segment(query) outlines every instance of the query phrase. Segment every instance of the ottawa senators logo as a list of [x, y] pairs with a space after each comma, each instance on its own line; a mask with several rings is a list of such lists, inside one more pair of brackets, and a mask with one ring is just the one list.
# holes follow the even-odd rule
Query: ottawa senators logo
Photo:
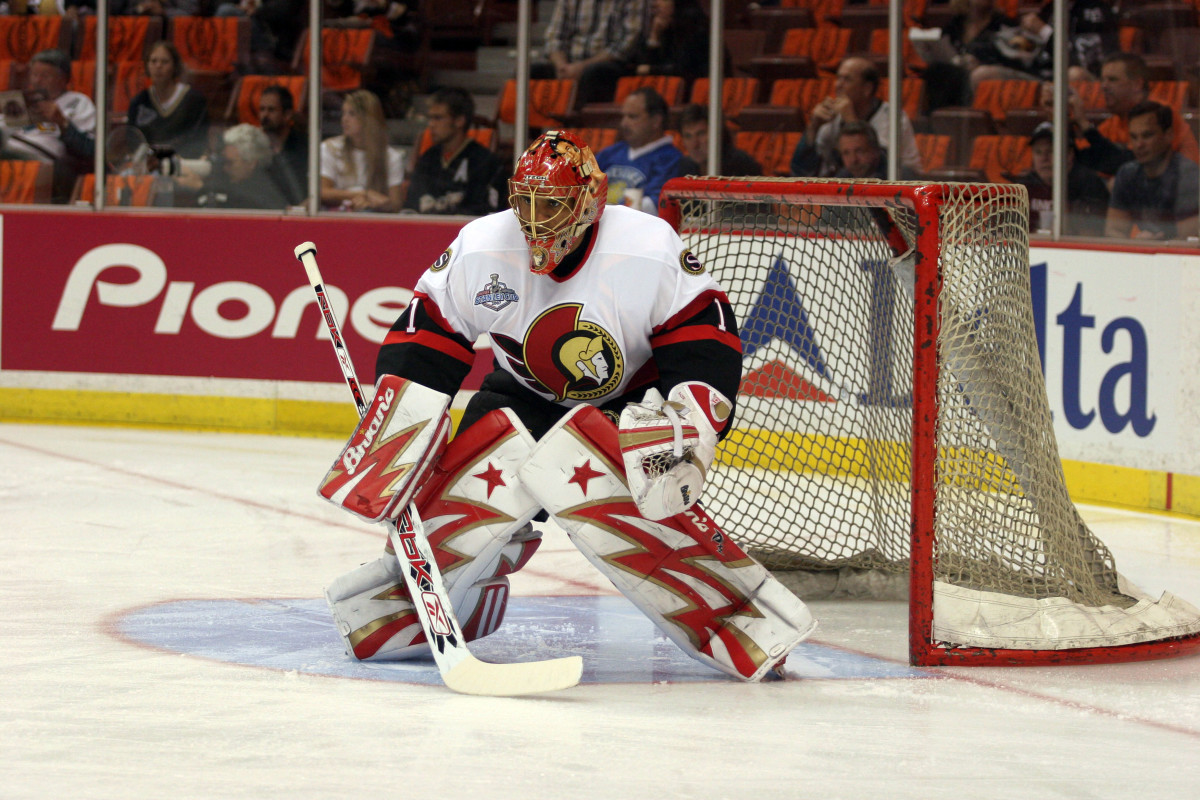
[[430, 267], [430, 271], [434, 272], [438, 272], [446, 268], [449, 264], [453, 255], [452, 248], [447, 248]]
[[523, 342], [499, 335], [493, 336], [514, 374], [536, 393], [550, 395], [557, 401], [568, 399], [587, 401], [608, 395], [621, 383], [624, 368], [623, 357], [612, 335], [597, 324], [579, 319], [584, 307], [580, 304], [562, 304], [546, 310], [528, 328]]

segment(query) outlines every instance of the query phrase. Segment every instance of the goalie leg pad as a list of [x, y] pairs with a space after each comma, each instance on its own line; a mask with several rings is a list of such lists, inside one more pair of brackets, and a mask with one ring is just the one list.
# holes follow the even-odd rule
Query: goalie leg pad
[[[525, 566], [540, 544], [540, 534], [528, 523], [540, 508], [517, 479], [517, 469], [532, 449], [533, 439], [509, 410], [492, 411], [449, 444], [416, 500], [453, 606], [468, 640], [488, 635], [502, 622], [508, 595], [507, 576]], [[386, 555], [334, 581], [325, 593], [349, 654], [358, 659], [400, 659], [428, 652], [415, 610], [405, 590], [394, 553], [388, 546]]]
[[376, 388], [376, 393], [351, 438], [317, 490], [321, 496], [357, 516], [371, 522], [379, 522], [393, 517], [406, 505], [424, 482], [449, 437], [450, 421], [447, 411], [451, 398], [444, 394], [396, 376], [384, 375]]
[[816, 628], [816, 623], [807, 607], [726, 535], [699, 506], [658, 522], [643, 518], [634, 503], [624, 477], [616, 426], [591, 406], [579, 406], [541, 439], [520, 472], [523, 482], [567, 532], [582, 554], [673, 641], [691, 656], [723, 672], [748, 681], [758, 681]]

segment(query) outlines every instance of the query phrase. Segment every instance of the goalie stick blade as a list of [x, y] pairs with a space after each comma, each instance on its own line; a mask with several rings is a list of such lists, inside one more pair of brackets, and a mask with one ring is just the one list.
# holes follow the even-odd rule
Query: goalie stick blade
[[579, 683], [582, 673], [582, 657], [575, 656], [536, 662], [498, 664], [482, 661], [469, 655], [443, 675], [445, 685], [454, 691], [464, 694], [486, 696], [516, 696], [554, 691], [573, 687]]
[[582, 673], [582, 659], [576, 656], [545, 661], [498, 664], [480, 661], [471, 654], [455, 614], [415, 505], [411, 503], [396, 520], [386, 524], [410, 598], [421, 598], [415, 604], [420, 622], [445, 685], [452, 690], [464, 694], [491, 696], [513, 696], [565, 689], [578, 684]]

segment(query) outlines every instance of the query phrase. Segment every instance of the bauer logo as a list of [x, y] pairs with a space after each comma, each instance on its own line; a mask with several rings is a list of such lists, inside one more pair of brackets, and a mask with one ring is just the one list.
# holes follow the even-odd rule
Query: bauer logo
[[372, 444], [384, 424], [396, 392], [389, 387], [380, 401], [376, 410], [359, 443], [348, 447], [342, 461], [348, 475], [353, 475], [358, 466], [369, 451]]

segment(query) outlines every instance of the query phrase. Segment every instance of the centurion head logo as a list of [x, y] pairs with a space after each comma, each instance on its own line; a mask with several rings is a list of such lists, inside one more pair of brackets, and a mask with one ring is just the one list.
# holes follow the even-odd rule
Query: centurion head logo
[[581, 319], [583, 306], [579, 304], [562, 304], [546, 310], [529, 326], [522, 341], [497, 335], [493, 339], [503, 353], [510, 370], [531, 389], [554, 399], [592, 400], [613, 392], [620, 385], [624, 372], [623, 357], [612, 335], [595, 323]]

